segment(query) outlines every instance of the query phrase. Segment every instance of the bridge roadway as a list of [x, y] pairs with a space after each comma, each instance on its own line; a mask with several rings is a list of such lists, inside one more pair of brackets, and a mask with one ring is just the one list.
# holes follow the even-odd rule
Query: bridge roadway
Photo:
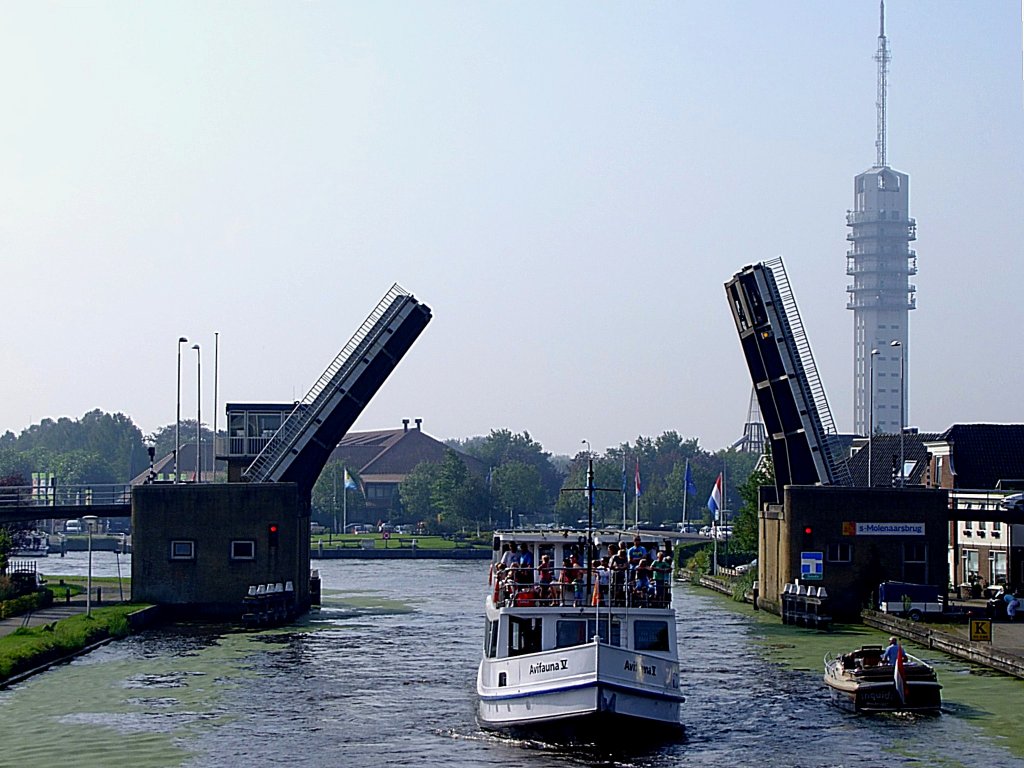
[[94, 515], [98, 517], [131, 517], [131, 484], [95, 484], [42, 487], [34, 486], [10, 486], [0, 487], [0, 523], [14, 523], [38, 520], [79, 518], [85, 515]]

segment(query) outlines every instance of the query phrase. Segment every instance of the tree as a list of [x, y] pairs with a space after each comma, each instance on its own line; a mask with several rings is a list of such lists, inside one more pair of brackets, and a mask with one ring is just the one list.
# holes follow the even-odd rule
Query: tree
[[517, 517], [535, 514], [546, 507], [547, 496], [544, 489], [540, 473], [536, 466], [518, 461], [510, 461], [493, 470], [491, 490], [500, 519], [504, 519], [506, 513]]
[[774, 485], [774, 467], [769, 455], [762, 461], [739, 487], [738, 492], [743, 502], [734, 519], [733, 540], [735, 547], [743, 552], [754, 553], [758, 551], [759, 526], [758, 505], [758, 494], [760, 487]]
[[490, 507], [485, 488], [479, 479], [469, 471], [464, 462], [454, 450], [448, 449], [440, 466], [440, 471], [431, 490], [431, 505], [437, 510], [443, 529], [451, 530], [469, 524], [486, 522]]
[[425, 521], [436, 517], [436, 512], [433, 508], [432, 501], [433, 486], [440, 474], [440, 465], [432, 462], [422, 462], [411, 471], [401, 483], [399, 490], [402, 505], [407, 516], [411, 519], [417, 521]]
[[461, 441], [449, 441], [449, 445], [480, 460], [493, 470], [511, 462], [517, 462], [535, 467], [538, 473], [549, 504], [553, 503], [562, 484], [563, 476], [552, 462], [550, 453], [545, 452], [540, 444], [533, 440], [527, 431], [517, 435], [506, 429], [493, 430], [485, 437], [477, 436]]

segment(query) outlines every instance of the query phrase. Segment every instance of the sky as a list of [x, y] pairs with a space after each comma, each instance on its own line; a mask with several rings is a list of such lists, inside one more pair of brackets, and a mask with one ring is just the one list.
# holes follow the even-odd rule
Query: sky
[[[182, 336], [181, 411], [213, 424], [215, 333], [220, 427], [225, 403], [300, 400], [394, 282], [431, 308], [433, 320], [353, 426], [356, 430], [400, 427], [402, 418], [422, 418], [425, 432], [442, 439], [524, 430], [551, 452], [575, 454], [586, 440], [595, 452], [672, 429], [714, 451], [741, 438], [752, 389], [722, 285], [747, 264], [783, 256], [838, 429], [853, 431], [853, 313], [846, 309], [846, 211], [853, 205], [853, 177], [875, 163], [877, 8], [876, 1], [470, 2], [31, 2], [0, 3], [0, 254], [3, 276], [0, 432], [96, 409], [127, 414], [146, 433], [176, 421], [178, 337]], [[1024, 303], [1019, 282], [1024, 181], [1022, 6], [1018, 0], [889, 0], [886, 10], [889, 43], [888, 162], [910, 176], [911, 214], [917, 221], [918, 287], [907, 352], [908, 424], [933, 432], [959, 422], [1024, 422]]]

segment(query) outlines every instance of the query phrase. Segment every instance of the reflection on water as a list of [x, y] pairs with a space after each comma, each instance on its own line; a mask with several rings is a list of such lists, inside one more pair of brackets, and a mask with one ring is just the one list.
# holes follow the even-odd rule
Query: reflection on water
[[829, 706], [821, 677], [821, 656], [872, 638], [866, 629], [832, 634], [802, 632], [704, 591], [681, 586], [677, 591], [686, 737], [681, 743], [653, 749], [623, 734], [621, 747], [610, 754], [502, 738], [482, 731], [475, 724], [475, 675], [482, 638], [481, 603], [487, 570], [481, 563], [325, 561], [318, 563], [325, 585], [323, 608], [294, 627], [257, 633], [200, 625], [152, 631], [100, 649], [65, 666], [36, 677], [0, 695], [7, 747], [23, 767], [63, 764], [72, 752], [76, 765], [191, 766], [303, 764], [310, 766], [360, 765], [602, 766], [872, 766], [898, 764], [976, 766], [1019, 766], [1022, 748], [981, 725], [992, 719], [987, 700], [1020, 701], [1020, 681], [958, 674], [965, 666], [939, 658], [949, 713], [933, 718], [856, 717]]

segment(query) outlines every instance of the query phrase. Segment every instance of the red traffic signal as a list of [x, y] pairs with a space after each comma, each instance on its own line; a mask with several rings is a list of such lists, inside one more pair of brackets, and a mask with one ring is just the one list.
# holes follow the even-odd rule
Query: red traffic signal
[[278, 547], [279, 527], [277, 523], [270, 523], [268, 526], [268, 543], [270, 547]]
[[803, 532], [805, 536], [809, 536], [813, 534], [813, 530], [812, 526], [808, 525], [803, 528]]

